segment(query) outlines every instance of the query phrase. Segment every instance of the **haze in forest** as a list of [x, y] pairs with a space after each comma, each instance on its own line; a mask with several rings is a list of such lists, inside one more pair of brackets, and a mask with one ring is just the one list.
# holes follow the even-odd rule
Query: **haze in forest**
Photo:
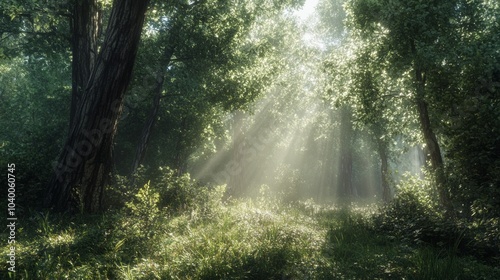
[[452, 0], [432, 1], [410, 0], [112, 0], [10, 0], [0, 2], [0, 162], [8, 226], [1, 234], [2, 252], [8, 261], [0, 265], [0, 279], [494, 279], [500, 272], [500, 93], [500, 3], [487, 0]]
[[[365, 202], [373, 202], [381, 200], [383, 189], [379, 160], [376, 155], [375, 148], [368, 135], [360, 129], [352, 140], [354, 147], [347, 147], [356, 153], [354, 162], [348, 163], [343, 162], [341, 155], [340, 138], [342, 138], [341, 121], [335, 109], [329, 108], [330, 105], [321, 92], [325, 88], [328, 77], [321, 68], [327, 52], [324, 47], [330, 43], [320, 36], [320, 14], [316, 9], [318, 1], [307, 0], [301, 8], [293, 12], [288, 20], [295, 21], [298, 29], [303, 31], [297, 35], [294, 50], [284, 48], [276, 55], [286, 62], [286, 69], [274, 81], [272, 86], [268, 89], [245, 111], [237, 111], [227, 115], [227, 124], [230, 141], [226, 146], [202, 163], [194, 164], [190, 171], [198, 181], [216, 184], [226, 184], [234, 193], [254, 196], [259, 194], [262, 185], [274, 192], [292, 196], [288, 199], [313, 199], [324, 202], [341, 202], [346, 197], [340, 193], [341, 198], [337, 200], [339, 192], [341, 164], [351, 164], [355, 174], [347, 174], [352, 186], [353, 199]], [[393, 173], [408, 176], [420, 176], [424, 165], [423, 152], [420, 144], [406, 145], [399, 143], [399, 154], [394, 157], [392, 167]], [[297, 52], [303, 52], [302, 56], [297, 63]]]

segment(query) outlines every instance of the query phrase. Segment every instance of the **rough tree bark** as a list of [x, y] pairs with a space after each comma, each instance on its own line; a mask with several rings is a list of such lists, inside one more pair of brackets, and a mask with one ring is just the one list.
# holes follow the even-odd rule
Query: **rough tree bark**
[[[139, 42], [145, 15], [149, 1], [127, 0], [115, 0], [112, 9], [103, 45], [92, 71], [88, 82], [88, 86], [83, 92], [75, 112], [75, 117], [70, 129], [67, 141], [55, 167], [55, 173], [48, 186], [47, 193], [44, 201], [46, 206], [58, 211], [67, 211], [70, 207], [70, 201], [78, 199], [84, 212], [92, 213], [100, 210], [104, 186], [107, 182], [112, 165], [112, 152], [113, 142], [117, 127], [118, 118], [121, 112], [123, 103], [123, 96], [130, 80]], [[76, 198], [71, 196], [73, 189], [76, 193]]]
[[101, 32], [101, 11], [96, 0], [83, 0], [74, 2], [71, 24], [72, 40], [71, 44], [72, 50], [72, 88], [70, 114], [70, 129], [75, 118], [75, 113], [80, 99], [83, 92], [87, 87], [87, 83], [95, 63], [98, 51], [98, 39]]

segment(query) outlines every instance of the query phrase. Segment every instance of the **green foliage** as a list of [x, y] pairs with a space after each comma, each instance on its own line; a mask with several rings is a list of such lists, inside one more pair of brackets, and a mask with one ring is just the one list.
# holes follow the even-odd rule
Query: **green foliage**
[[413, 243], [410, 247], [408, 242], [400, 238], [394, 238], [391, 232], [381, 231], [378, 224], [379, 215], [372, 216], [366, 208], [353, 207], [347, 208], [324, 208], [319, 213], [322, 223], [329, 227], [324, 250], [326, 255], [337, 265], [333, 267], [334, 278], [364, 279], [494, 279], [499, 268], [486, 269], [485, 265], [473, 258], [457, 256], [457, 244], [447, 247], [436, 247], [417, 245]]
[[[152, 1], [131, 88], [126, 98], [126, 108], [116, 146], [118, 169], [126, 169], [135, 144], [129, 141], [130, 135], [138, 135], [150, 110], [152, 93], [159, 74], [165, 72], [161, 106], [145, 163], [149, 168], [141, 168], [130, 177], [116, 176], [115, 182], [108, 187], [106, 203], [111, 210], [96, 216], [54, 214], [30, 212], [27, 206], [36, 206], [51, 173], [50, 163], [61, 147], [66, 133], [70, 83], [68, 4], [64, 1], [8, 1], [0, 3], [0, 167], [12, 161], [17, 165], [19, 212], [25, 218], [20, 224], [16, 246], [19, 271], [16, 276], [0, 274], [1, 279], [381, 279], [494, 279], [500, 274], [499, 135], [499, 4], [494, 1], [468, 1], [370, 0], [324, 1], [321, 5], [328, 41], [315, 50], [304, 45], [300, 26], [294, 25], [282, 10], [304, 1]], [[332, 153], [328, 152], [323, 161], [309, 165], [307, 171], [286, 166], [277, 171], [274, 185], [263, 186], [257, 199], [223, 201], [225, 186], [212, 187], [199, 184], [184, 172], [188, 162], [207, 158], [222, 146], [227, 133], [224, 121], [227, 112], [247, 108], [266, 90], [274, 92], [269, 115], [283, 123], [288, 122], [287, 111], [301, 101], [303, 91], [317, 92], [314, 88], [319, 81], [312, 78], [305, 88], [302, 79], [317, 75], [315, 63], [322, 61], [322, 47], [332, 54], [323, 67], [330, 75], [326, 108], [308, 100], [302, 107], [326, 111], [321, 117], [329, 120], [314, 125], [312, 138], [318, 149], [296, 149], [307, 165], [310, 154], [324, 152], [323, 146], [334, 150], [339, 136], [331, 136], [336, 114], [328, 110], [348, 104], [353, 111], [355, 132], [366, 133], [384, 150], [393, 151], [395, 139], [416, 142], [416, 117], [410, 105], [415, 95], [414, 72], [418, 69], [426, 73], [425, 101], [429, 104], [430, 116], [444, 148], [449, 190], [459, 215], [457, 221], [445, 221], [435, 199], [436, 193], [430, 180], [407, 178], [398, 186], [396, 198], [371, 217], [371, 208], [321, 206], [312, 201], [298, 202], [305, 177], [329, 172], [325, 184], [331, 185]], [[169, 62], [165, 60], [165, 49], [174, 45], [175, 51]], [[0, 273], [7, 271], [5, 261], [0, 267]], [[355, 154], [356, 164], [366, 166]], [[278, 130], [276, 138], [288, 138]], [[3, 245], [2, 255], [10, 249]], [[0, 239], [7, 240], [5, 230]]]
[[126, 203], [125, 205], [132, 215], [144, 223], [144, 224], [147, 229], [149, 225], [153, 224], [159, 213], [158, 205], [159, 201], [159, 194], [153, 191], [150, 187], [150, 181], [141, 188], [139, 190], [132, 201]]
[[67, 125], [65, 121], [69, 113], [66, 105], [68, 92], [68, 66], [62, 56], [54, 56], [49, 62], [48, 57], [41, 55], [39, 57], [31, 56], [24, 58], [14, 58], [0, 62], [0, 125], [2, 129], [0, 133], [0, 166], [6, 166], [11, 163], [16, 163], [16, 178], [22, 178], [22, 180], [16, 180], [17, 203], [19, 211], [26, 211], [28, 206], [34, 207], [41, 206], [41, 197], [53, 171], [52, 163], [56, 154], [62, 146], [63, 139], [67, 131]]
[[405, 256], [409, 252], [407, 248], [394, 243], [389, 239], [370, 230], [370, 227], [366, 220], [365, 216], [361, 213], [349, 208], [327, 210], [321, 215], [328, 215], [328, 223], [329, 229], [327, 235], [327, 242], [325, 245], [325, 254], [336, 261], [339, 267], [335, 271], [336, 278], [344, 277], [351, 279], [396, 279], [404, 277], [404, 271], [400, 268], [413, 266]]
[[[223, 187], [207, 191], [207, 196], [213, 200], [209, 203], [197, 200], [191, 208], [174, 212], [158, 207], [159, 199], [152, 182], [140, 188], [126, 208], [120, 211], [112, 211], [96, 216], [81, 215], [71, 216], [57, 214], [43, 215], [32, 213], [33, 218], [23, 223], [23, 234], [16, 244], [19, 270], [15, 276], [0, 275], [4, 279], [244, 279], [450, 279], [493, 279], [500, 272], [498, 267], [486, 265], [473, 257], [456, 255], [455, 251], [427, 246], [414, 248], [382, 231], [374, 231], [370, 216], [374, 209], [351, 206], [342, 208], [320, 206], [309, 200], [304, 208], [281, 204], [277, 205], [275, 200], [265, 201], [264, 196], [257, 205], [250, 200], [222, 202]], [[207, 206], [214, 215], [208, 215], [198, 210]], [[7, 264], [0, 264], [1, 273], [5, 273]], [[5, 254], [9, 248], [4, 246], [1, 254]]]
[[49, 216], [49, 212], [45, 213], [35, 213], [35, 219], [38, 223], [38, 230], [37, 230], [40, 234], [44, 236], [48, 236], [52, 233], [53, 229], [53, 228], [50, 222]]
[[[280, 71], [280, 59], [277, 52], [285, 44], [288, 33], [292, 29], [290, 21], [276, 20], [278, 11], [294, 6], [301, 1], [261, 0], [253, 1], [202, 1], [188, 4], [184, 1], [154, 2], [146, 24], [151, 28], [150, 32], [145, 32], [138, 55], [138, 60], [129, 94], [126, 99], [127, 117], [120, 124], [126, 132], [118, 134], [117, 148], [118, 167], [121, 172], [128, 171], [129, 166], [121, 163], [128, 163], [135, 154], [130, 152], [136, 144], [136, 139], [128, 137], [130, 132], [141, 135], [142, 125], [150, 115], [153, 96], [159, 93], [164, 97], [160, 103], [160, 109], [155, 117], [156, 123], [148, 145], [149, 149], [143, 164], [152, 168], [167, 165], [177, 169], [184, 169], [188, 161], [194, 159], [192, 153], [199, 153], [204, 157], [215, 152], [215, 147], [225, 136], [223, 121], [227, 113], [239, 109], [245, 109], [263, 93]], [[170, 48], [174, 52], [170, 58], [166, 53]], [[164, 80], [158, 91], [157, 86], [160, 79]], [[276, 30], [284, 31], [277, 34]]]
[[22, 55], [40, 55], [57, 56], [68, 51], [69, 45], [67, 38], [69, 31], [69, 26], [67, 23], [67, 18], [69, 5], [66, 0], [57, 0], [49, 2], [16, 0], [18, 1], [3, 1], [0, 4], [0, 27], [2, 39], [2, 49], [5, 57], [10, 58]]
[[482, 217], [480, 218], [474, 218], [466, 223], [467, 229], [467, 236], [470, 240], [467, 250], [471, 253], [483, 259], [490, 261], [494, 263], [500, 261], [500, 218], [487, 218]]
[[105, 192], [103, 204], [105, 208], [114, 209], [120, 209], [124, 207], [126, 202], [131, 201], [136, 193], [139, 185], [140, 186], [145, 184], [149, 181], [146, 179], [147, 173], [147, 169], [142, 165], [138, 167], [136, 172], [129, 177], [116, 174], [112, 180], [111, 184], [106, 187]]
[[[375, 137], [384, 140], [386, 147], [394, 137], [402, 132], [413, 142], [419, 138], [415, 136], [416, 127], [412, 124], [418, 119], [407, 105], [420, 98], [428, 105], [431, 128], [438, 137], [445, 159], [446, 171], [439, 185], [446, 185], [440, 193], [444, 196], [449, 192], [458, 216], [470, 217], [473, 208], [481, 209], [482, 220], [498, 216], [499, 157], [498, 118], [499, 47], [498, 24], [492, 24], [493, 17], [497, 19], [500, 12], [498, 5], [488, 1], [445, 1], [426, 3], [419, 1], [353, 0], [346, 2], [346, 19], [349, 35], [344, 41], [350, 42], [349, 54], [339, 55], [347, 61], [339, 62], [343, 68], [351, 65], [342, 78], [333, 78], [337, 84], [333, 88], [342, 89], [349, 88], [348, 100], [354, 103], [361, 121], [375, 131]], [[421, 91], [415, 78], [421, 73], [423, 78]]]
[[443, 219], [437, 206], [435, 190], [431, 189], [430, 182], [413, 177], [408, 177], [398, 189], [395, 198], [388, 204], [382, 207], [380, 213], [374, 217], [374, 224], [377, 229], [391, 234], [393, 238], [402, 240], [411, 244], [432, 244], [440, 246], [448, 246], [458, 240], [459, 236], [453, 229], [452, 223], [447, 224]]
[[472, 97], [459, 106], [460, 113], [451, 114], [450, 125], [446, 127], [445, 131], [448, 136], [447, 146], [449, 150], [448, 156], [450, 160], [448, 168], [452, 187], [451, 191], [464, 214], [469, 214], [473, 211], [475, 217], [490, 218], [500, 216], [500, 202], [498, 198], [500, 193], [500, 141], [497, 131], [500, 127], [500, 110], [498, 110], [500, 103], [498, 96], [499, 89], [488, 90], [483, 88], [477, 88], [477, 92], [480, 96]]
[[[225, 186], [210, 187], [201, 185], [191, 178], [189, 173], [178, 175], [176, 171], [167, 166], [161, 167], [155, 171], [151, 171], [141, 166], [134, 175], [129, 178], [122, 176], [115, 176], [114, 184], [110, 185], [106, 190], [106, 197], [105, 205], [111, 209], [121, 209], [125, 206], [135, 215], [143, 217], [151, 217], [156, 216], [156, 209], [161, 209], [171, 214], [181, 211], [191, 211], [194, 216], [206, 218], [217, 213], [212, 209], [218, 209], [225, 191]], [[145, 178], [148, 174], [152, 176], [150, 181]], [[138, 189], [138, 185], [145, 186]]]
[[267, 185], [262, 185], [259, 190], [259, 200], [262, 202], [268, 202], [272, 203], [283, 204], [296, 203], [300, 198], [300, 189], [304, 184], [304, 180], [302, 179], [300, 171], [297, 169], [292, 169], [290, 165], [281, 165], [275, 172], [274, 185], [271, 187]]
[[209, 218], [217, 214], [217, 209], [220, 209], [223, 197], [226, 190], [224, 186], [209, 187], [201, 185], [191, 178], [189, 172], [178, 176], [177, 172], [168, 167], [160, 167], [161, 174], [158, 179], [154, 184], [154, 188], [159, 194], [159, 202], [158, 204], [160, 208], [166, 208], [171, 213], [176, 213], [180, 211], [191, 211], [191, 215], [193, 219], [202, 219]]
[[[447, 270], [453, 270], [447, 266], [456, 266], [454, 254], [471, 254], [487, 262], [497, 260], [500, 256], [500, 248], [497, 241], [500, 237], [497, 225], [499, 219], [478, 219], [455, 221], [449, 220], [442, 216], [442, 212], [435, 200], [436, 194], [428, 181], [408, 176], [399, 188], [395, 198], [388, 204], [380, 208], [379, 213], [373, 216], [373, 226], [376, 231], [387, 235], [393, 240], [399, 240], [411, 246], [432, 246], [438, 250], [438, 262], [435, 266], [441, 266], [445, 275]], [[427, 270], [434, 270], [432, 262], [424, 261], [425, 257], [420, 256], [423, 273]], [[422, 254], [428, 253], [424, 248]]]
[[168, 167], [161, 167], [160, 170], [162, 174], [155, 185], [155, 188], [160, 192], [160, 206], [169, 208], [173, 211], [178, 211], [191, 208], [194, 202], [196, 197], [201, 190], [201, 187], [196, 182], [192, 181], [189, 174], [177, 175], [175, 171]]
[[418, 275], [418, 279], [460, 279], [463, 274], [462, 268], [460, 262], [457, 261], [457, 257], [452, 253], [450, 254], [446, 252], [439, 253], [434, 249], [424, 247], [417, 250], [416, 254], [414, 256], [414, 260], [416, 264], [416, 274]]

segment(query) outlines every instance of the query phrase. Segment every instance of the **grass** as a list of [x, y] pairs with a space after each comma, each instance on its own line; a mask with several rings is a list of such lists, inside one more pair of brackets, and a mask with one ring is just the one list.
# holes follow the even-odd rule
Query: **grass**
[[[156, 201], [148, 193], [149, 206], [137, 201], [130, 207], [96, 216], [80, 215], [73, 216], [43, 213], [31, 213], [23, 219], [18, 230], [16, 248], [16, 274], [6, 274], [7, 264], [2, 262], [0, 279], [495, 279], [500, 273], [499, 267], [485, 264], [471, 256], [458, 256], [451, 250], [426, 246], [413, 246], [372, 229], [369, 220], [371, 208], [340, 208], [319, 206], [310, 201], [287, 206], [269, 198], [233, 200], [223, 204], [220, 195], [210, 195], [208, 201], [201, 202], [181, 211], [170, 211], [166, 208], [159, 208]], [[1, 252], [5, 256], [9, 250], [5, 245]], [[3, 230], [1, 238], [6, 241], [7, 232]]]

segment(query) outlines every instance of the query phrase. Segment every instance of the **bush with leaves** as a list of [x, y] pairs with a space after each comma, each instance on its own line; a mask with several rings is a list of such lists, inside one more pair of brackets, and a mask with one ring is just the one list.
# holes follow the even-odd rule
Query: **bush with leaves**
[[141, 188], [135, 196], [133, 200], [125, 204], [130, 211], [132, 215], [147, 222], [151, 222], [157, 216], [159, 212], [158, 206], [159, 200], [159, 194], [150, 188], [150, 181]]
[[168, 167], [160, 167], [161, 175], [153, 186], [159, 193], [160, 201], [159, 203], [160, 207], [166, 207], [172, 211], [178, 211], [185, 210], [192, 207], [195, 201], [195, 197], [201, 188], [195, 181], [191, 179], [189, 174], [187, 173], [180, 175], [176, 174], [176, 171]]
[[130, 205], [137, 201], [138, 188], [141, 193], [139, 186], [149, 185], [149, 191], [158, 194], [158, 202], [157, 207], [160, 209], [166, 208], [170, 214], [179, 213], [185, 211], [192, 211], [196, 210], [198, 214], [202, 213], [203, 215], [208, 216], [221, 206], [222, 201], [222, 197], [225, 192], [225, 186], [220, 186], [214, 187], [201, 185], [191, 178], [189, 173], [178, 175], [176, 171], [167, 166], [151, 172], [142, 166], [130, 177], [115, 175], [114, 183], [106, 189], [105, 204], [108, 208], [115, 209], [120, 209], [126, 206], [130, 209]]
[[[112, 234], [112, 239], [116, 241], [113, 251], [114, 255], [124, 255], [123, 260], [131, 261], [127, 259], [141, 251], [151, 251], [155, 243], [151, 241], [161, 229], [165, 221], [159, 206], [159, 194], [153, 187], [152, 189], [150, 182], [148, 182], [136, 192], [130, 201], [125, 202], [125, 207], [119, 211], [113, 212], [113, 217], [119, 224]], [[120, 251], [124, 251], [126, 254], [116, 254]]]
[[[470, 253], [476, 256], [493, 263], [500, 263], [500, 218], [496, 217], [491, 218], [475, 218], [467, 223], [467, 235], [470, 240], [467, 248]], [[476, 211], [473, 207], [473, 212]]]
[[128, 202], [132, 200], [138, 189], [149, 181], [147, 174], [146, 176], [147, 169], [141, 165], [133, 175], [129, 177], [116, 174], [114, 176], [111, 184], [106, 187], [103, 205], [107, 208], [114, 209], [119, 209], [124, 207], [126, 202]]
[[378, 214], [373, 217], [375, 229], [389, 233], [393, 238], [400, 239], [408, 243], [418, 245], [426, 244], [435, 245], [442, 247], [451, 246], [460, 239], [460, 234], [457, 228], [452, 222], [445, 220], [438, 208], [435, 197], [437, 197], [430, 181], [417, 178], [406, 175], [406, 179], [398, 186], [395, 198], [388, 204], [383, 206]]

